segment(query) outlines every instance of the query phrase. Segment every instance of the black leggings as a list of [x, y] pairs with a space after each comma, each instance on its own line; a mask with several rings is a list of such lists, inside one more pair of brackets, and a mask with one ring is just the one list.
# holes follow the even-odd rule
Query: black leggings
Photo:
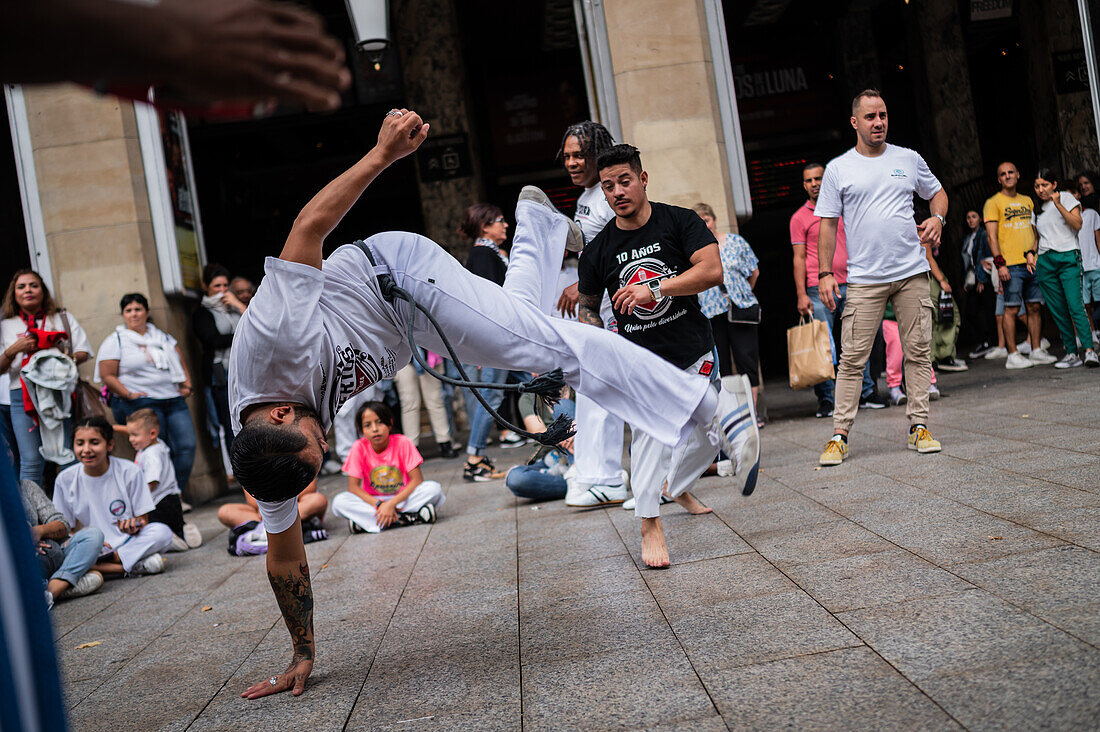
[[181, 500], [179, 494], [169, 494], [162, 499], [148, 515], [148, 521], [166, 524], [176, 536], [183, 538], [183, 531], [184, 521]]
[[759, 386], [759, 361], [758, 324], [730, 323], [727, 314], [723, 313], [710, 319], [714, 339], [718, 354], [720, 376], [733, 376], [735, 364], [737, 373], [748, 376], [751, 386]]

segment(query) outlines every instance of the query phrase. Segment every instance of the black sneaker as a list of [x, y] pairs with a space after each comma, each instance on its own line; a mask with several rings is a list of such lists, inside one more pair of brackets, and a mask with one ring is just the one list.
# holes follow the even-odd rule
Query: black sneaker
[[349, 529], [351, 534], [358, 534], [367, 533], [367, 531], [356, 523], [353, 520], [349, 519]]
[[818, 418], [825, 418], [833, 416], [834, 406], [833, 402], [827, 401], [821, 401], [818, 405], [816, 416]]
[[435, 506], [432, 504], [426, 504], [415, 512], [401, 512], [398, 514], [397, 521], [399, 525], [432, 524], [436, 522], [436, 517]]
[[987, 342], [985, 342], [974, 348], [967, 356], [972, 359], [984, 358], [986, 354], [987, 354], [995, 348]]
[[860, 400], [859, 404], [859, 408], [864, 409], [882, 409], [888, 406], [887, 402], [876, 393], [874, 393], [869, 396]]
[[469, 482], [486, 482], [503, 478], [506, 475], [501, 471], [497, 470], [487, 457], [483, 457], [481, 461], [473, 464], [467, 462], [464, 468], [463, 479]]
[[457, 450], [453, 447], [451, 442], [443, 442], [439, 444], [442, 459], [451, 459], [456, 458], [459, 454]]

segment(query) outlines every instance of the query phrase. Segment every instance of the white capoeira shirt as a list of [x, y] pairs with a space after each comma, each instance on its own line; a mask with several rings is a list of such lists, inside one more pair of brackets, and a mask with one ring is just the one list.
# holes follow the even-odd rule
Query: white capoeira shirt
[[319, 269], [311, 266], [270, 257], [265, 261], [265, 276], [236, 329], [228, 374], [232, 427], [236, 433], [241, 427], [240, 414], [251, 405], [271, 402], [302, 403], [318, 412], [322, 431], [327, 431], [343, 402], [383, 378], [391, 377], [411, 357], [392, 308], [382, 297], [368, 259], [358, 247], [349, 244], [336, 250]]
[[[586, 243], [591, 242], [615, 216], [600, 185], [597, 183], [590, 187], [586, 188], [578, 198], [573, 219], [581, 229]], [[617, 329], [615, 316], [610, 297], [605, 293], [602, 300], [600, 314], [606, 329], [615, 332]], [[576, 281], [575, 274], [571, 283]]]
[[[393, 377], [399, 365], [407, 363], [412, 356], [392, 307], [383, 299], [369, 260], [358, 246], [348, 245], [338, 248], [322, 265], [322, 269], [270, 257], [265, 262], [265, 276], [236, 329], [228, 374], [232, 427], [236, 433], [241, 427], [240, 415], [249, 405], [272, 402], [302, 403], [318, 412], [322, 432], [328, 430], [341, 406], [349, 399], [383, 378]], [[257, 501], [267, 532], [279, 534], [292, 526], [297, 515], [297, 498], [276, 502]]]
[[55, 507], [72, 527], [78, 522], [86, 527], [98, 528], [103, 532], [105, 543], [115, 551], [133, 537], [118, 529], [117, 522], [150, 513], [155, 506], [141, 470], [136, 464], [110, 455], [108, 470], [101, 476], [91, 476], [85, 473], [83, 464], [73, 465], [57, 475], [53, 499]]

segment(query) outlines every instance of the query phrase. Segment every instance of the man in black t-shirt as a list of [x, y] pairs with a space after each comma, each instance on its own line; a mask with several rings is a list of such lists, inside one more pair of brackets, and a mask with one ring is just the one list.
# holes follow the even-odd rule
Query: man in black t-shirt
[[[578, 320], [601, 328], [600, 303], [605, 290], [611, 297], [621, 335], [687, 371], [717, 380], [711, 326], [700, 308], [696, 294], [724, 282], [717, 240], [694, 211], [648, 200], [645, 189], [648, 181], [637, 148], [622, 144], [609, 148], [597, 158], [600, 185], [616, 216], [583, 250], [579, 265]], [[710, 512], [687, 491], [716, 455], [704, 429], [694, 431], [675, 448], [668, 448], [644, 433], [645, 425], [636, 425], [631, 450], [632, 479], [636, 515], [642, 518], [642, 552], [645, 563], [652, 567], [669, 566], [669, 557], [658, 514], [662, 490], [692, 513]], [[737, 480], [746, 495], [755, 487], [759, 458], [759, 439], [754, 411], [737, 440]], [[742, 376], [733, 395], [752, 409], [751, 387]]]

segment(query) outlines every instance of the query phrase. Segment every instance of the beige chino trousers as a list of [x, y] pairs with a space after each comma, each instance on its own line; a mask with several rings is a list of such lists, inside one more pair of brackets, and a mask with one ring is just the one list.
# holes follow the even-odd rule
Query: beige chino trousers
[[933, 311], [928, 274], [924, 272], [900, 281], [878, 284], [847, 284], [847, 299], [841, 325], [842, 348], [835, 390], [834, 429], [848, 431], [854, 422], [858, 409], [864, 368], [883, 318], [886, 302], [892, 301], [904, 353], [905, 382], [908, 399], [906, 411], [910, 426], [928, 423], [930, 386], [932, 373], [931, 346]]

